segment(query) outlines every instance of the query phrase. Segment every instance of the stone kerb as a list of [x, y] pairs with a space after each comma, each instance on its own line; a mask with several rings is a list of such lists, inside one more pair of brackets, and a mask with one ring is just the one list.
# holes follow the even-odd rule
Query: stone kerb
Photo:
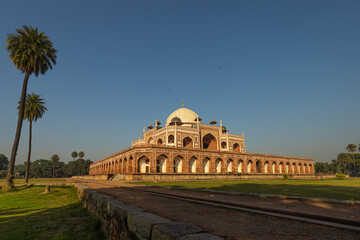
[[107, 238], [112, 240], [119, 239], [154, 239], [158, 240], [183, 239], [212, 239], [217, 240], [222, 238], [204, 232], [204, 230], [192, 224], [178, 222], [174, 222], [156, 215], [146, 212], [142, 209], [133, 206], [127, 205], [115, 199], [111, 196], [98, 193], [94, 190], [89, 189], [84, 185], [76, 183], [74, 185], [77, 189], [78, 195], [82, 200], [91, 213], [100, 219], [102, 224], [102, 228]]

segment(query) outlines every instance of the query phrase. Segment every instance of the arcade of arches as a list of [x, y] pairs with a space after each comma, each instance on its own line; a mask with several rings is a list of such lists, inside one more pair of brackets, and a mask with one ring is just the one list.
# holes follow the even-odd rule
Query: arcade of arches
[[[221, 153], [206, 155], [193, 150], [181, 151], [174, 149], [168, 149], [165, 147], [159, 147], [153, 148], [149, 147], [145, 149], [140, 147], [134, 147], [130, 150], [92, 164], [90, 167], [90, 175], [112, 174], [123, 173], [139, 173], [150, 174], [169, 173], [176, 174], [187, 173], [202, 174], [206, 173], [213, 174], [285, 174], [314, 174], [313, 161], [310, 159], [298, 158], [294, 158], [256, 154], [248, 154], [234, 153], [230, 155]], [[150, 154], [145, 154], [141, 152], [150, 152]]]

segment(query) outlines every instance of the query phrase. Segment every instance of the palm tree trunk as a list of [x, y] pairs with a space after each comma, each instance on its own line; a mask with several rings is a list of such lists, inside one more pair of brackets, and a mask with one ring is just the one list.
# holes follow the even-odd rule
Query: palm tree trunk
[[31, 73], [32, 72], [26, 72], [24, 80], [23, 85], [20, 102], [19, 113], [17, 127], [14, 141], [9, 165], [8, 174], [6, 178], [6, 184], [5, 189], [9, 190], [14, 188], [14, 181], [13, 183], [14, 175], [14, 168], [16, 157], [17, 152], [19, 144], [22, 126], [23, 121], [24, 111], [25, 100], [27, 89], [28, 80]]
[[27, 162], [26, 168], [25, 179], [25, 183], [28, 183], [29, 173], [30, 164], [31, 152], [32, 135], [32, 121], [30, 121], [29, 132], [29, 146]]

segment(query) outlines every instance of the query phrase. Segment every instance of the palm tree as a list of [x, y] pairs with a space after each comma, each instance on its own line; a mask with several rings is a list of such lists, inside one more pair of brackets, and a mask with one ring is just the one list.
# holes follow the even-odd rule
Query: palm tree
[[53, 179], [55, 176], [55, 164], [59, 162], [60, 159], [58, 155], [56, 154], [54, 154], [53, 156], [52, 154], [51, 161], [53, 165]]
[[78, 154], [79, 158], [82, 159], [83, 159], [84, 155], [84, 152], [82, 151], [81, 150]]
[[354, 153], [357, 149], [357, 146], [354, 144], [349, 144], [346, 146], [346, 150], [352, 153], [352, 155], [354, 167], [355, 176], [357, 175], [356, 171], [356, 167], [354, 157]]
[[71, 155], [75, 162], [75, 159], [78, 155], [79, 154], [75, 151], [74, 150], [71, 154]]
[[19, 143], [24, 115], [25, 98], [27, 91], [28, 80], [31, 74], [35, 74], [36, 77], [40, 74], [45, 74], [47, 70], [52, 69], [52, 64], [56, 64], [56, 55], [57, 51], [53, 48], [53, 45], [48, 36], [46, 36], [44, 32], [39, 33], [37, 28], [23, 26], [22, 29], [16, 29], [17, 34], [9, 34], [6, 41], [7, 45], [6, 48], [9, 53], [10, 51], [10, 60], [14, 63], [15, 67], [25, 73], [20, 101], [19, 112], [16, 133], [11, 154], [8, 172], [6, 179], [6, 189], [14, 189], [14, 167]]
[[[32, 132], [32, 123], [37, 121], [38, 119], [42, 118], [43, 115], [47, 109], [44, 105], [45, 105], [45, 103], [42, 98], [41, 100], [40, 95], [38, 95], [33, 93], [31, 94], [27, 94], [25, 100], [24, 115], [24, 119], [27, 119], [29, 122], [29, 146], [27, 162], [26, 167], [25, 179], [25, 183], [28, 183], [29, 174], [30, 162], [31, 154]], [[18, 109], [19, 111], [20, 106], [19, 104]]]

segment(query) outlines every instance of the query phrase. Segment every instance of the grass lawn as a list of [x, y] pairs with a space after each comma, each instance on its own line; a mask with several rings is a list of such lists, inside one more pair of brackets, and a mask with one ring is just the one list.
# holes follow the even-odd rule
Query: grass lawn
[[171, 182], [160, 182], [156, 183], [152, 182], [139, 182], [135, 184], [159, 186], [166, 186], [184, 188], [190, 188], [207, 189], [223, 191], [229, 191], [247, 193], [267, 193], [291, 196], [298, 196], [320, 198], [324, 198], [344, 200], [353, 200], [360, 201], [360, 178], [352, 179], [325, 179], [317, 180], [313, 179], [305, 180], [296, 179], [286, 180], [279, 179], [263, 180], [238, 180], [216, 181], [193, 181]]
[[51, 187], [51, 192], [47, 194], [42, 194], [44, 191], [44, 186], [19, 186], [14, 190], [6, 192], [0, 189], [0, 239], [14, 240], [41, 239], [106, 239], [101, 229], [100, 222], [92, 217], [88, 211], [84, 208], [80, 200], [77, 196], [75, 187]]
[[[66, 180], [62, 178], [30, 178], [29, 181], [29, 183], [48, 182], [66, 182]], [[23, 178], [15, 178], [14, 181], [15, 184], [21, 184], [25, 183], [25, 179]], [[0, 183], [5, 183], [6, 181], [6, 179], [4, 178], [2, 179], [0, 179]]]

